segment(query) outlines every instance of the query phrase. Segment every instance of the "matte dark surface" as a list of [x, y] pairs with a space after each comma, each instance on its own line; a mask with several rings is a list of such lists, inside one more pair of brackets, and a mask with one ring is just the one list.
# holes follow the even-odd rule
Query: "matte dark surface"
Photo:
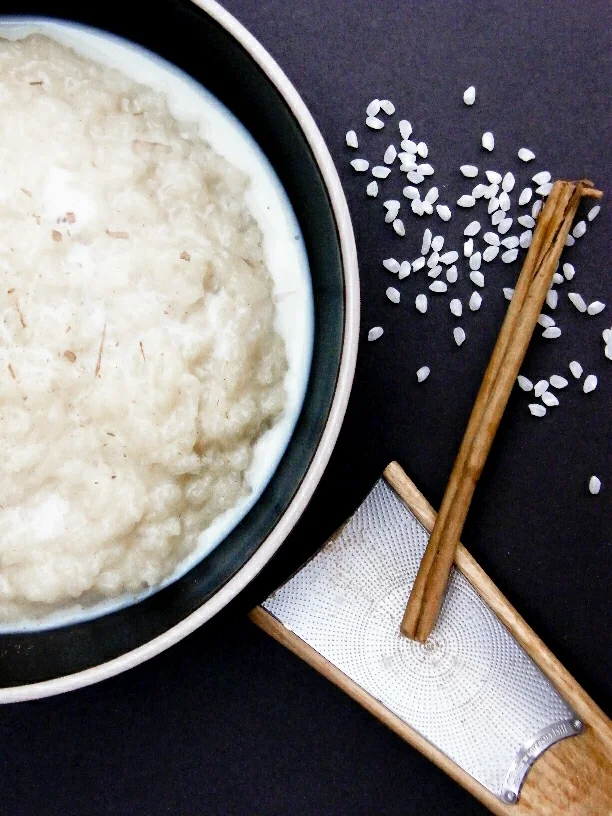
[[[386, 327], [381, 342], [362, 345], [354, 391], [341, 438], [319, 490], [294, 535], [261, 578], [221, 617], [165, 654], [117, 679], [61, 698], [0, 709], [0, 776], [3, 812], [10, 814], [235, 814], [345, 816], [464, 816], [486, 812], [467, 794], [327, 682], [244, 620], [244, 611], [275, 586], [354, 510], [389, 460], [396, 457], [435, 506], [439, 503], [504, 307], [500, 290], [517, 272], [498, 263], [489, 272], [482, 311], [463, 320], [469, 338], [460, 350], [453, 347], [447, 298], [432, 303], [425, 320], [412, 307], [421, 282], [413, 275], [402, 284], [403, 301], [396, 307], [385, 300], [384, 289], [392, 280], [379, 263], [385, 256], [416, 258], [425, 222], [407, 216], [408, 236], [401, 242], [382, 223], [380, 203], [364, 199], [364, 179], [350, 171], [343, 135], [350, 126], [363, 135], [363, 108], [375, 96], [389, 96], [429, 146], [441, 197], [451, 202], [473, 184], [461, 181], [457, 167], [466, 162], [515, 172], [522, 181], [541, 168], [568, 177], [591, 175], [602, 189], [612, 191], [610, 91], [612, 8], [607, 2], [438, 2], [226, 0], [226, 4], [274, 55], [308, 103], [338, 164], [351, 208], [357, 236], [363, 292], [362, 336], [375, 323]], [[610, 428], [611, 364], [602, 356], [601, 330], [612, 323], [610, 308], [594, 319], [578, 315], [562, 297], [556, 316], [565, 333], [555, 342], [534, 341], [524, 370], [534, 378], [563, 372], [574, 357], [599, 376], [599, 389], [585, 397], [573, 383], [560, 395], [561, 405], [542, 422], [529, 417], [522, 393], [512, 397], [462, 538], [512, 602], [608, 713], [612, 707], [612, 616], [610, 611], [612, 478]], [[579, 270], [571, 289], [612, 304], [609, 208], [605, 207], [582, 241], [566, 255]], [[388, 131], [363, 136], [364, 154], [378, 161], [391, 138]], [[440, 227], [449, 244], [460, 250], [460, 227], [471, 219], [468, 213]], [[485, 163], [478, 136], [491, 128], [498, 146]], [[538, 161], [522, 167], [514, 156], [521, 145], [533, 147]], [[477, 105], [467, 110], [460, 96], [469, 83], [477, 86]], [[592, 472], [603, 480], [602, 494], [592, 498], [585, 487]], [[433, 371], [426, 383], [417, 388], [413, 372], [425, 362]]]

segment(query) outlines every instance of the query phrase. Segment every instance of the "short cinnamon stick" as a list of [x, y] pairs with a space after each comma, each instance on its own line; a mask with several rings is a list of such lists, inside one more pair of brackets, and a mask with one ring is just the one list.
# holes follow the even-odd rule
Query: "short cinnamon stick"
[[424, 643], [435, 625], [461, 533], [477, 481], [480, 476], [504, 410], [533, 333], [579, 203], [582, 196], [601, 197], [601, 192], [592, 189], [591, 181], [575, 182], [556, 182], [539, 217], [535, 233], [471, 415], [428, 546], [422, 560], [408, 603], [401, 627], [402, 634]]

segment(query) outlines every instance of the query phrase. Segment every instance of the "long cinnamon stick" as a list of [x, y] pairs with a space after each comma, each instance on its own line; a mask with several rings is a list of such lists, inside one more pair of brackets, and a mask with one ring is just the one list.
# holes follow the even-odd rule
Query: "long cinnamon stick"
[[401, 626], [402, 633], [421, 642], [426, 640], [434, 626], [440, 608], [455, 552], [476, 485], [531, 338], [580, 200], [583, 195], [602, 197], [600, 192], [593, 189], [590, 181], [577, 182], [556, 182], [540, 215], [534, 236], [478, 395], [445, 493], [440, 511], [415, 581]]

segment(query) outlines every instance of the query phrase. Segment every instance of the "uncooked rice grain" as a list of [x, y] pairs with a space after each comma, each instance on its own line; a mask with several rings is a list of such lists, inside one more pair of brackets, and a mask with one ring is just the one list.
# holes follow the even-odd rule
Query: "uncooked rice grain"
[[388, 287], [386, 291], [386, 296], [392, 303], [397, 304], [400, 302], [400, 292], [396, 288], [392, 287]]
[[412, 133], [412, 126], [408, 120], [400, 120], [399, 124], [399, 128], [401, 136], [403, 140], [408, 140]]
[[457, 282], [458, 277], [458, 273], [456, 265], [453, 265], [447, 269], [445, 274], [448, 282], [452, 284]]
[[519, 238], [519, 244], [523, 249], [527, 249], [531, 245], [533, 234], [532, 230], [527, 230], [522, 232]]
[[398, 275], [399, 280], [402, 280], [409, 276], [411, 271], [411, 265], [409, 261], [405, 260], [400, 264]]
[[586, 231], [586, 223], [583, 219], [574, 226], [572, 233], [573, 237], [577, 239], [582, 237]]
[[539, 200], [536, 200], [532, 206], [531, 214], [534, 219], [536, 219], [539, 214], [541, 210], [543, 205], [542, 201], [538, 199]]
[[492, 214], [491, 220], [492, 226], [497, 226], [504, 220], [505, 214], [501, 209]]
[[528, 392], [533, 390], [534, 386], [531, 380], [523, 375], [518, 375], [517, 380], [518, 385], [523, 391]]
[[460, 347], [465, 340], [466, 338], [466, 333], [462, 327], [455, 327], [453, 330], [453, 335], [455, 342]]
[[437, 235], [432, 238], [431, 247], [433, 251], [440, 252], [444, 244], [444, 237], [440, 235]]
[[544, 392], [549, 388], [549, 382], [545, 378], [541, 380], [537, 381], [534, 387], [534, 393], [537, 398], [541, 397]]
[[463, 249], [464, 258], [465, 257], [469, 258], [473, 253], [474, 251], [474, 239], [470, 238], [464, 242]]
[[475, 178], [478, 174], [478, 168], [473, 165], [462, 165], [460, 168], [461, 173], [468, 178]]
[[514, 293], [514, 289], [509, 287], [504, 287], [503, 289], [503, 293], [506, 300], [510, 301], [511, 300]]
[[565, 246], [570, 247], [574, 245], [576, 241], [576, 240], [573, 235], [569, 234], [566, 237], [565, 242]]
[[535, 154], [530, 149], [522, 147], [524, 148], [519, 149], [518, 154], [519, 159], [525, 162], [531, 161], [535, 158]]
[[549, 289], [546, 296], [546, 303], [548, 307], [554, 310], [558, 304], [558, 292], [553, 289]]
[[383, 99], [385, 100], [380, 100], [380, 108], [387, 114], [392, 116], [395, 112], [395, 107], [393, 103], [387, 99]]
[[451, 211], [449, 207], [445, 205], [437, 205], [436, 210], [439, 216], [443, 221], [447, 221], [451, 219], [451, 215], [452, 215]]
[[353, 168], [356, 172], [364, 172], [368, 170], [369, 166], [369, 162], [364, 159], [353, 159], [350, 163]]
[[447, 285], [444, 281], [436, 280], [430, 284], [429, 288], [432, 292], [437, 293], [443, 293], [447, 291]]
[[476, 285], [480, 287], [484, 287], [485, 283], [484, 276], [481, 271], [471, 271], [469, 276], [471, 281]]
[[462, 207], [467, 208], [471, 207], [475, 205], [476, 200], [473, 196], [464, 194], [457, 200], [457, 204]]
[[423, 366], [416, 371], [417, 380], [419, 383], [423, 382], [429, 376], [430, 372], [430, 368], [427, 366]]
[[507, 264], [513, 262], [517, 259], [518, 255], [518, 249], [514, 248], [513, 249], [509, 249], [502, 254], [501, 258], [502, 262]]
[[570, 263], [564, 263], [562, 268], [565, 279], [569, 281], [572, 280], [575, 274], [575, 270], [574, 266]]
[[384, 154], [383, 160], [385, 164], [392, 164], [395, 160], [397, 156], [397, 151], [394, 145], [389, 145]]
[[519, 246], [519, 238], [516, 236], [509, 236], [501, 240], [500, 244], [509, 249], [513, 249]]
[[367, 185], [366, 190], [366, 194], [371, 197], [376, 197], [378, 194], [378, 185], [377, 181], [372, 181]]
[[499, 223], [497, 227], [500, 234], [504, 234], [508, 232], [512, 225], [513, 219], [509, 217], [502, 219]]
[[495, 184], [500, 185], [503, 179], [502, 175], [496, 171], [492, 170], [486, 170], [485, 174], [490, 184]]
[[587, 313], [592, 316], [596, 315], [602, 312], [605, 308], [605, 304], [600, 301], [594, 301], [588, 305], [587, 309]]
[[499, 196], [499, 206], [505, 213], [510, 209], [511, 203], [508, 193], [502, 192]]
[[438, 200], [439, 196], [438, 188], [434, 186], [429, 190], [425, 196], [425, 201], [430, 203], [433, 205]]
[[475, 220], [475, 221], [470, 222], [464, 230], [464, 236], [469, 236], [471, 237], [476, 235], [480, 231], [481, 227], [480, 222]]
[[483, 260], [488, 263], [494, 260], [498, 255], [500, 251], [500, 246], [491, 245], [486, 247], [482, 254]]
[[456, 317], [462, 317], [462, 304], [460, 299], [455, 298], [451, 300], [449, 305], [451, 313]]
[[472, 196], [477, 199], [482, 198], [485, 194], [487, 189], [487, 185], [483, 184], [478, 184], [473, 188], [472, 192]]
[[375, 117], [370, 117], [366, 118], [366, 125], [372, 129], [377, 130], [381, 130], [384, 126], [384, 122], [380, 119], [374, 116]]
[[366, 109], [366, 113], [368, 117], [375, 117], [379, 112], [381, 108], [380, 100], [376, 98], [371, 101], [368, 105]]
[[370, 329], [368, 333], [368, 341], [374, 341], [380, 338], [384, 334], [382, 327], [377, 326]]
[[493, 246], [500, 246], [500, 239], [497, 233], [489, 231], [484, 234], [483, 238], [486, 243]]
[[547, 391], [543, 393], [541, 398], [543, 403], [548, 407], [554, 407], [559, 405], [559, 401], [557, 397], [551, 392]]
[[583, 370], [581, 364], [577, 361], [572, 361], [569, 365], [570, 371], [575, 378], [578, 379], [582, 376]]
[[557, 339], [561, 334], [561, 329], [555, 326], [545, 329], [541, 336], [546, 339]]
[[546, 171], [540, 171], [533, 176], [532, 180], [536, 185], [540, 185], [545, 184], [551, 181], [551, 176], [550, 172]]
[[494, 137], [492, 132], [485, 132], [482, 136], [481, 144], [482, 142], [482, 147], [488, 151], [492, 151], [494, 148]]
[[578, 311], [582, 313], [586, 312], [587, 306], [582, 296], [578, 293], [572, 292], [568, 292], [568, 298]]
[[557, 389], [561, 389], [565, 388], [568, 384], [568, 380], [560, 375], [552, 375], [549, 380], [551, 386]]
[[480, 269], [481, 264], [482, 256], [480, 252], [476, 252], [471, 255], [469, 262], [470, 269], [475, 271]]
[[552, 183], [551, 182], [541, 185], [536, 189], [536, 193], [544, 197], [548, 196], [552, 188]]
[[542, 326], [543, 328], [547, 328], [551, 327], [555, 325], [555, 321], [551, 316], [541, 313], [538, 318], [538, 324]]
[[463, 96], [463, 100], [466, 105], [470, 106], [474, 104], [476, 95], [476, 91], [474, 86], [469, 86], [464, 92]]
[[589, 492], [593, 495], [599, 494], [601, 487], [601, 480], [596, 476], [594, 475], [589, 478]]
[[422, 141], [417, 144], [417, 151], [416, 151], [419, 156], [423, 158], [427, 158], [428, 154], [428, 148], [427, 144]]
[[405, 236], [405, 228], [404, 224], [402, 220], [396, 218], [393, 222], [393, 228], [397, 235], [401, 237]]
[[407, 174], [407, 179], [414, 184], [419, 184], [424, 181], [425, 176], [421, 174], [418, 170], [410, 170]]
[[372, 170], [372, 174], [375, 178], [384, 179], [388, 177], [391, 172], [391, 168], [384, 166], [375, 166]]
[[418, 311], [423, 314], [427, 312], [427, 296], [423, 294], [418, 294], [415, 300], [415, 306]]
[[498, 198], [494, 197], [489, 200], [487, 211], [489, 215], [500, 209], [500, 202]]
[[400, 263], [396, 259], [392, 258], [384, 259], [382, 263], [384, 268], [394, 274], [397, 274], [400, 268]]
[[523, 206], [529, 203], [531, 199], [533, 194], [533, 190], [528, 187], [523, 189], [519, 197], [518, 202], [519, 206]]
[[587, 215], [587, 218], [589, 222], [593, 221], [597, 216], [599, 213], [601, 209], [600, 205], [596, 205], [590, 209]]
[[419, 190], [415, 187], [411, 185], [404, 187], [402, 192], [405, 197], [410, 200], [420, 199], [420, 194]]
[[545, 416], [546, 412], [546, 407], [538, 403], [533, 404], [529, 404], [528, 408], [532, 415], [537, 417], [541, 417]]
[[417, 271], [421, 269], [425, 266], [426, 260], [423, 256], [420, 256], [412, 262], [412, 270], [416, 272]]
[[436, 278], [440, 275], [442, 271], [442, 266], [440, 265], [434, 266], [436, 267], [431, 268], [429, 272], [428, 273], [428, 277], [432, 278]]
[[349, 130], [346, 135], [346, 143], [348, 147], [354, 148], [358, 148], [358, 139], [355, 130]]
[[595, 390], [597, 386], [598, 381], [596, 375], [591, 374], [586, 377], [583, 385], [583, 389], [584, 393], [589, 393]]
[[473, 291], [469, 301], [469, 307], [471, 311], [475, 311], [479, 310], [482, 303], [482, 298], [479, 292]]

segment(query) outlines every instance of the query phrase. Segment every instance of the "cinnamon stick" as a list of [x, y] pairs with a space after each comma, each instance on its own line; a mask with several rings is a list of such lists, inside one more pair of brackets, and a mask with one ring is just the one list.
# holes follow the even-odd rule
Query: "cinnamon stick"
[[471, 415], [442, 503], [437, 519], [412, 590], [401, 626], [404, 635], [422, 642], [429, 636], [437, 618], [461, 533], [476, 485], [483, 468], [510, 394], [533, 333], [579, 203], [582, 196], [601, 197], [601, 192], [592, 189], [591, 181], [556, 182], [539, 217], [535, 233]]

